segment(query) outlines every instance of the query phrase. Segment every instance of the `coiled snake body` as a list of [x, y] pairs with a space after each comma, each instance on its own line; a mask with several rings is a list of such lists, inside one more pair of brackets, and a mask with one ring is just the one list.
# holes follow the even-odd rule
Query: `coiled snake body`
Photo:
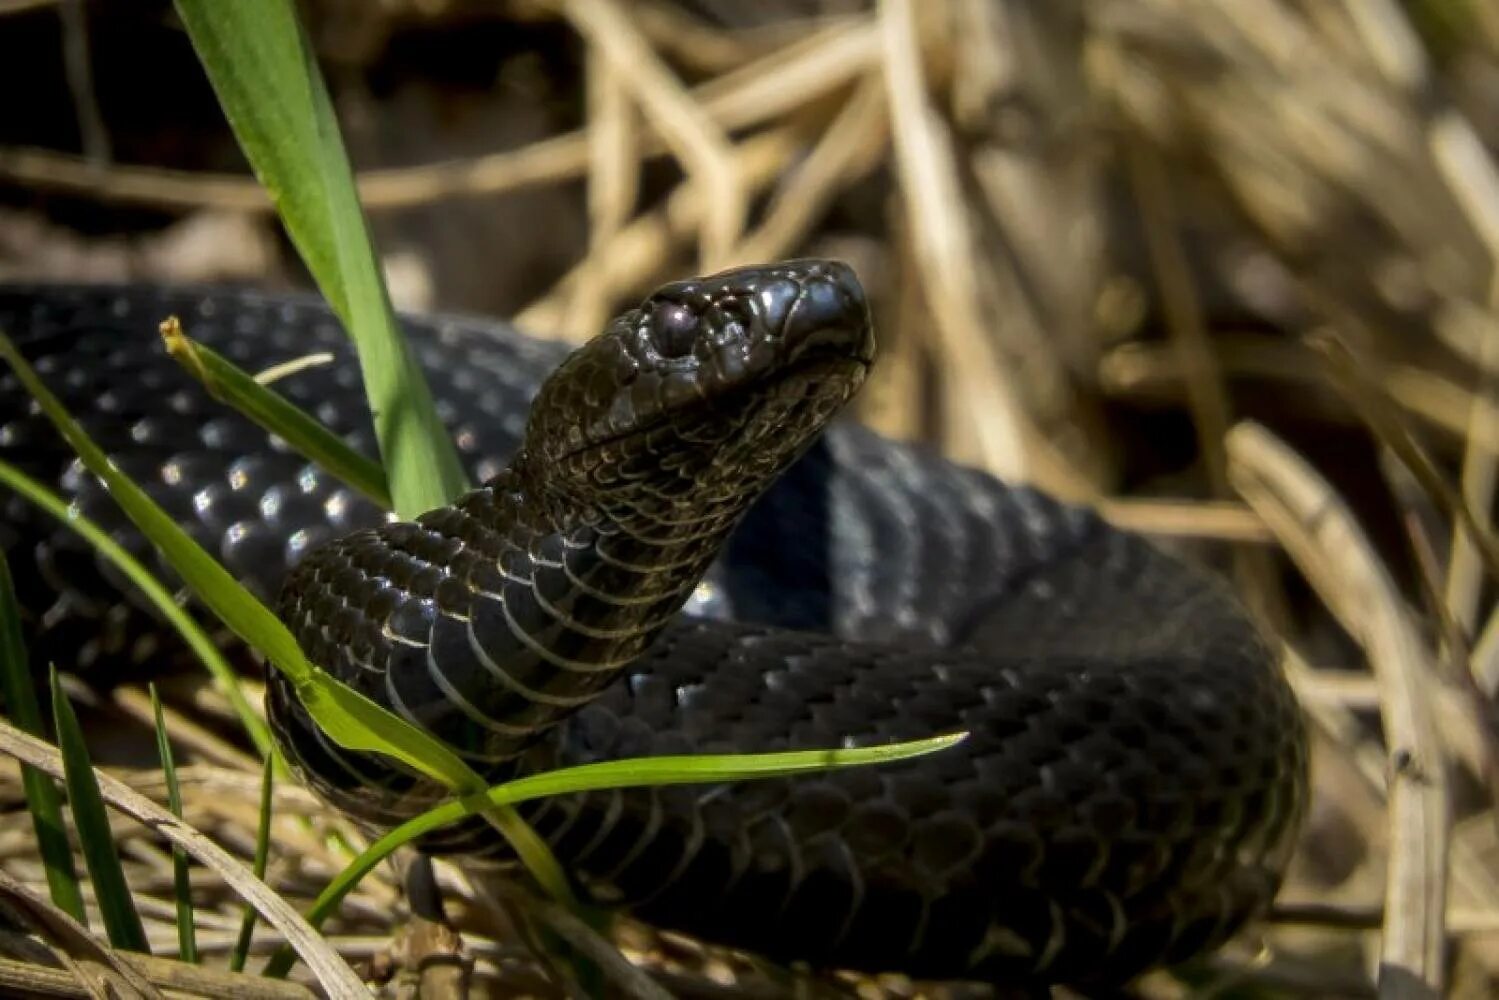
[[[864, 745], [967, 729], [958, 748], [895, 765], [736, 785], [595, 793], [547, 800], [522, 810], [594, 899], [707, 939], [817, 965], [1023, 983], [1114, 981], [1217, 945], [1273, 897], [1304, 805], [1306, 754], [1299, 712], [1266, 647], [1222, 586], [1084, 512], [840, 423], [818, 432], [859, 383], [874, 350], [861, 289], [842, 265], [800, 261], [666, 286], [573, 355], [499, 324], [409, 318], [407, 331], [462, 454], [485, 487], [413, 524], [384, 524], [374, 507], [208, 397], [146, 340], [164, 315], [179, 314], [190, 333], [252, 370], [318, 350], [336, 357], [278, 381], [277, 388], [364, 449], [374, 446], [353, 357], [329, 312], [309, 299], [129, 288], [0, 288], [0, 324], [120, 465], [262, 597], [273, 598], [311, 659], [451, 743], [489, 777], [621, 756]], [[1, 534], [39, 659], [78, 665], [160, 660], [171, 644], [139, 599], [85, 545], [3, 493]], [[283, 745], [321, 795], [369, 824], [392, 824], [431, 804], [441, 791], [389, 764], [334, 748], [274, 677], [267, 700]], [[144, 555], [145, 547], [5, 374], [0, 382], [0, 457], [52, 481]], [[433, 835], [432, 851], [502, 852], [492, 831], [468, 824]]]

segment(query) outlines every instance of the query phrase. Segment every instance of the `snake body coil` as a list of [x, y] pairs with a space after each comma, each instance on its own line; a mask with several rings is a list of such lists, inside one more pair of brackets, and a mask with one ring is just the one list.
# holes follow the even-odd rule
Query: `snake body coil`
[[[353, 359], [326, 310], [306, 300], [130, 289], [0, 289], [0, 324], [109, 453], [254, 590], [273, 596], [311, 659], [440, 736], [491, 777], [629, 755], [864, 745], [963, 729], [972, 735], [955, 749], [900, 764], [740, 785], [591, 793], [536, 802], [522, 810], [594, 898], [704, 938], [820, 965], [1010, 982], [1108, 982], [1216, 945], [1272, 899], [1304, 805], [1306, 754], [1299, 712], [1266, 647], [1223, 588], [1092, 515], [844, 425], [817, 432], [856, 387], [873, 352], [861, 290], [841, 265], [805, 261], [667, 286], [572, 356], [498, 325], [409, 319], [407, 330], [461, 451], [486, 486], [412, 524], [385, 524], [369, 505], [210, 399], [140, 339], [171, 312], [197, 337], [252, 369], [321, 349], [337, 358], [289, 377], [277, 387], [363, 448], [372, 444]], [[71, 665], [160, 659], [170, 639], [86, 547], [7, 494], [0, 540], [14, 569], [37, 657]], [[281, 739], [310, 783], [338, 807], [379, 826], [429, 806], [441, 790], [385, 762], [334, 748], [273, 676], [267, 699]], [[99, 485], [78, 471], [8, 374], [0, 378], [0, 456], [56, 483], [139, 551]], [[435, 834], [432, 851], [501, 852], [493, 833], [472, 823]]]

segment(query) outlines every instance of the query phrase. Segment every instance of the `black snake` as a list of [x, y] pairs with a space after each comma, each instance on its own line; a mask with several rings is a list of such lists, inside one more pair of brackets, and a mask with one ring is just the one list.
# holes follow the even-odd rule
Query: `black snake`
[[[713, 941], [816, 965], [1004, 982], [1107, 982], [1214, 947], [1271, 901], [1287, 859], [1306, 797], [1306, 746], [1298, 709], [1267, 648], [1223, 586], [1083, 511], [839, 422], [817, 433], [858, 385], [874, 348], [862, 289], [842, 264], [797, 261], [666, 286], [574, 354], [492, 322], [408, 317], [404, 325], [462, 455], [483, 488], [413, 524], [386, 524], [372, 505], [203, 393], [151, 341], [157, 321], [177, 313], [191, 334], [252, 370], [319, 350], [335, 356], [280, 380], [276, 388], [366, 451], [374, 447], [355, 362], [331, 313], [311, 299], [141, 288], [0, 288], [0, 325], [116, 461], [262, 598], [280, 597], [280, 611], [313, 660], [452, 743], [488, 776], [629, 755], [863, 745], [967, 729], [959, 747], [903, 764], [735, 785], [596, 793], [548, 800], [523, 810], [592, 898]], [[95, 670], [168, 657], [172, 639], [82, 541], [3, 493], [1, 530], [38, 658]], [[369, 823], [390, 824], [429, 804], [440, 791], [383, 761], [335, 750], [273, 678], [267, 700], [284, 745], [322, 795]], [[0, 378], [0, 457], [52, 482], [143, 556], [151, 555], [6, 374]], [[463, 824], [433, 836], [432, 851], [501, 852], [488, 828]]]

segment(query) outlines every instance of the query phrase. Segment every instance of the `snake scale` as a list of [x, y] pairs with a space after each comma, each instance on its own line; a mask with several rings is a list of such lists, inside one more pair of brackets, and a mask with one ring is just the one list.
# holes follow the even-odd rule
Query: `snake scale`
[[[192, 335], [253, 371], [315, 351], [333, 356], [278, 380], [277, 388], [363, 450], [375, 447], [354, 358], [331, 313], [312, 299], [228, 291], [39, 286], [0, 288], [0, 324], [113, 459], [255, 592], [272, 601], [313, 660], [447, 741], [490, 778], [628, 755], [854, 746], [968, 730], [956, 748], [899, 764], [740, 784], [589, 793], [532, 803], [522, 810], [593, 900], [705, 939], [812, 965], [1019, 984], [1115, 982], [1216, 946], [1273, 898], [1305, 807], [1307, 755], [1300, 714], [1267, 646], [1221, 584], [1089, 513], [830, 418], [859, 385], [874, 348], [863, 291], [844, 265], [808, 260], [666, 285], [575, 353], [491, 321], [406, 317], [404, 326], [462, 456], [482, 488], [414, 523], [390, 523], [371, 504], [205, 394], [151, 342], [157, 322], [176, 313]], [[0, 530], [38, 659], [103, 673], [176, 656], [171, 637], [115, 572], [70, 533], [6, 493]], [[403, 820], [441, 792], [390, 763], [334, 748], [273, 677], [267, 703], [281, 740], [305, 779], [329, 801], [375, 827]], [[53, 484], [147, 560], [155, 559], [6, 373], [0, 380], [0, 456]], [[469, 823], [432, 835], [427, 850], [501, 855], [493, 831]]]

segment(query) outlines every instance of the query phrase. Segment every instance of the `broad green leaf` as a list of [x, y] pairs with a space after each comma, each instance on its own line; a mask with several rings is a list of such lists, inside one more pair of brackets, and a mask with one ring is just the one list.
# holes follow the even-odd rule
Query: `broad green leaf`
[[[387, 832], [352, 861], [321, 893], [306, 917], [313, 926], [318, 927], [365, 875], [398, 848], [440, 828], [494, 806], [512, 807], [529, 800], [557, 795], [627, 787], [709, 783], [778, 777], [855, 766], [894, 762], [948, 749], [967, 738], [966, 732], [873, 747], [728, 755], [666, 756], [620, 760], [563, 768], [516, 779], [479, 793], [443, 803]], [[289, 949], [281, 949], [267, 966], [266, 975], [284, 975], [293, 959]]]
[[309, 459], [386, 510], [393, 508], [385, 474], [380, 465], [354, 449], [312, 416], [211, 349], [193, 340], [183, 331], [179, 321], [173, 317], [162, 324], [161, 330], [169, 354], [202, 383], [210, 394], [231, 406], [266, 430], [280, 437], [297, 453]]
[[[53, 903], [80, 923], [87, 924], [83, 897], [62, 817], [61, 797], [50, 776], [22, 764], [22, 783]], [[13, 584], [4, 555], [0, 552], [0, 692], [3, 696], [5, 711], [16, 726], [32, 736], [47, 740], [22, 634]]]
[[[174, 889], [180, 957], [183, 962], [194, 964], [198, 961], [195, 923], [191, 892], [189, 859], [185, 851], [174, 844], [172, 848]], [[157, 689], [154, 684], [148, 685], [153, 712], [157, 746], [168, 794], [168, 808], [177, 819], [182, 820], [182, 804], [176, 769]]]
[[146, 936], [121, 866], [114, 837], [80, 726], [53, 667], [50, 674], [54, 721], [70, 807], [81, 849], [95, 892], [96, 899], [110, 943], [117, 948], [144, 953], [149, 952]]
[[291, 0], [256, 0], [252, 3], [217, 0], [176, 0], [176, 7], [241, 148], [275, 204], [286, 229], [319, 286], [357, 345], [366, 390], [397, 513], [406, 519], [453, 500], [468, 484], [451, 442], [434, 412], [429, 389], [398, 327], [377, 262], [328, 94]]
[[239, 679], [207, 633], [176, 601], [171, 593], [152, 572], [97, 524], [71, 508], [69, 504], [39, 482], [10, 464], [0, 461], [0, 482], [79, 535], [126, 576], [158, 610], [210, 672], [219, 691], [224, 694], [259, 752], [264, 756], [272, 753], [272, 741], [265, 722], [250, 704], [243, 691]]

